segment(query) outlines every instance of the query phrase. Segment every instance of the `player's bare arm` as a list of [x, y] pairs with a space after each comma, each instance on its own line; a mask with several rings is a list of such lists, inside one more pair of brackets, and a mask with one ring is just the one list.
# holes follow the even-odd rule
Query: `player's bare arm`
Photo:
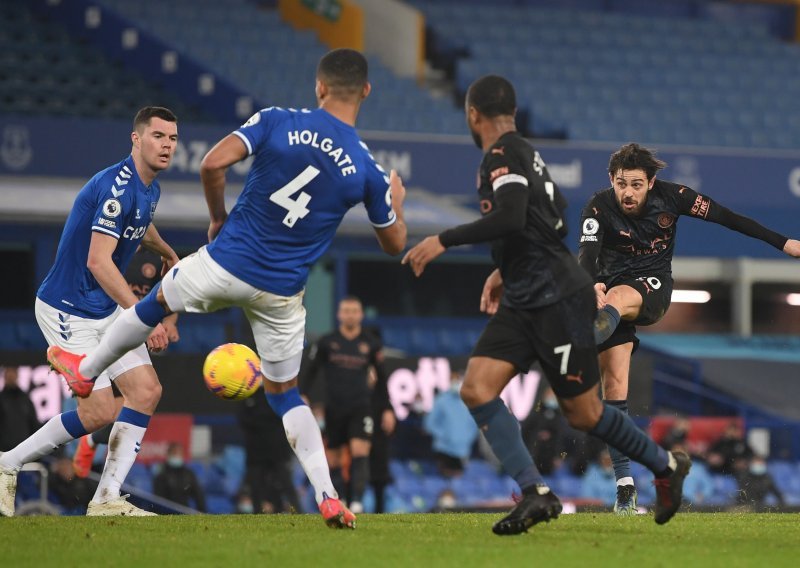
[[407, 241], [407, 229], [404, 219], [404, 213], [403, 206], [406, 192], [402, 180], [395, 170], [391, 170], [390, 175], [390, 184], [392, 204], [392, 208], [396, 216], [396, 222], [387, 227], [375, 229], [379, 243], [383, 251], [393, 256], [402, 252], [406, 245]]
[[151, 223], [142, 239], [142, 246], [147, 249], [160, 255], [162, 262], [161, 275], [164, 276], [168, 270], [174, 266], [180, 260], [175, 252], [163, 239], [158, 232], [154, 224]]
[[503, 281], [499, 269], [495, 269], [487, 278], [483, 287], [480, 300], [480, 311], [493, 316], [498, 310], [503, 291]]
[[[136, 304], [138, 300], [131, 290], [128, 284], [112, 259], [112, 255], [117, 246], [117, 238], [97, 232], [93, 232], [90, 244], [87, 262], [87, 267], [103, 289], [117, 304], [124, 308], [128, 308]], [[167, 347], [168, 343], [167, 333], [160, 323], [153, 331], [147, 341], [148, 348], [155, 352], [161, 351]]]
[[233, 134], [229, 134], [219, 142], [209, 151], [201, 162], [200, 175], [209, 212], [210, 222], [208, 233], [209, 243], [217, 236], [227, 218], [227, 212], [225, 207], [224, 194], [226, 181], [225, 176], [227, 168], [247, 157], [247, 148], [240, 138]]

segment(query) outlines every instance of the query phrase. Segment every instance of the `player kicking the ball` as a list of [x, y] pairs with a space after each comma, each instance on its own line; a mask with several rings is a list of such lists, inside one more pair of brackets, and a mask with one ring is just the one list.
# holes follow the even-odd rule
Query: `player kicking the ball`
[[[300, 397], [297, 386], [305, 329], [305, 311], [302, 300], [309, 269], [327, 249], [343, 216], [353, 206], [363, 201], [383, 251], [393, 255], [401, 253], [407, 240], [402, 211], [405, 189], [397, 175], [387, 176], [360, 140], [354, 127], [361, 102], [370, 94], [365, 57], [355, 50], [340, 49], [327, 53], [319, 62], [316, 78], [316, 95], [320, 108], [314, 111], [267, 108], [255, 114], [240, 128], [220, 141], [205, 157], [201, 166], [201, 177], [211, 219], [208, 235], [210, 244], [179, 262], [139, 304], [125, 311], [110, 329], [96, 350], [84, 357], [55, 348], [47, 352], [53, 366], [72, 377], [78, 389], [91, 389], [93, 377], [144, 338], [169, 312], [209, 312], [230, 306], [240, 306], [250, 321], [262, 365], [267, 401], [281, 418], [290, 444], [314, 487], [319, 508], [328, 526], [355, 528], [355, 516], [341, 503], [331, 481], [320, 431], [312, 412]], [[242, 192], [229, 216], [224, 207], [225, 169], [251, 155], [255, 157]]]

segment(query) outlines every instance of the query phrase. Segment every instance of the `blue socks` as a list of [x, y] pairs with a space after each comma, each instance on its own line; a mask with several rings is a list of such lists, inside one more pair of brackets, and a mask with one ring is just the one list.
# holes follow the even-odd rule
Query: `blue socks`
[[305, 405], [305, 404], [300, 395], [297, 387], [293, 387], [287, 391], [279, 394], [274, 394], [266, 393], [266, 399], [271, 407], [279, 417], [282, 417], [293, 408]]
[[134, 308], [139, 319], [146, 325], [150, 327], [154, 327], [158, 325], [168, 313], [166, 311], [157, 300], [158, 289], [159, 291], [161, 284], [159, 281], [142, 300], [135, 304]]
[[608, 304], [596, 313], [594, 328], [595, 344], [600, 345], [610, 338], [619, 324], [621, 317], [617, 309]]
[[668, 452], [659, 446], [641, 430], [637, 427], [631, 418], [614, 406], [604, 403], [604, 411], [599, 421], [588, 433], [602, 440], [634, 460], [646, 466], [657, 476], [662, 476], [669, 471], [669, 457]]
[[[615, 473], [616, 480], [632, 476], [629, 458], [614, 447], [612, 446], [608, 446], [609, 453], [612, 460]], [[618, 409], [627, 416], [628, 412], [627, 400], [606, 400], [605, 403]]]
[[471, 414], [507, 473], [517, 482], [523, 491], [538, 485], [547, 485], [535, 465], [522, 439], [521, 430], [518, 420], [512, 415], [501, 399], [497, 398], [487, 403], [470, 409]]
[[79, 418], [77, 410], [73, 410], [62, 413], [60, 417], [62, 424], [68, 433], [75, 439], [77, 439], [87, 434], [86, 430]]

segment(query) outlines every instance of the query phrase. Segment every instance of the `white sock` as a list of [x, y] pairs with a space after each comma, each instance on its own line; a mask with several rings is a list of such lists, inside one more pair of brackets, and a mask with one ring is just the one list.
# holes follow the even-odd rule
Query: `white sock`
[[123, 311], [107, 330], [97, 347], [82, 360], [78, 371], [85, 377], [98, 377], [107, 367], [132, 349], [145, 342], [153, 328], [148, 326], [139, 319], [135, 309], [131, 307]]
[[0, 467], [17, 470], [27, 463], [35, 461], [42, 457], [51, 453], [60, 446], [74, 439], [76, 439], [65, 429], [60, 414], [51, 419], [38, 430], [14, 448], [4, 453], [0, 459]]
[[634, 479], [631, 477], [625, 477], [617, 480], [616, 483], [617, 487], [622, 486], [628, 485], [633, 486], [634, 484]]
[[308, 406], [303, 405], [292, 408], [282, 418], [287, 438], [315, 491], [315, 497], [318, 505], [323, 501], [323, 491], [328, 497], [339, 498], [332, 483], [321, 435], [317, 422]]
[[109, 437], [108, 452], [104, 468], [95, 494], [92, 500], [93, 502], [102, 503], [118, 498], [120, 494], [120, 488], [136, 459], [146, 428], [129, 423], [116, 421]]
[[95, 448], [96, 446], [96, 444], [94, 440], [93, 439], [91, 434], [90, 434], [86, 436], [88, 446], [91, 448]]

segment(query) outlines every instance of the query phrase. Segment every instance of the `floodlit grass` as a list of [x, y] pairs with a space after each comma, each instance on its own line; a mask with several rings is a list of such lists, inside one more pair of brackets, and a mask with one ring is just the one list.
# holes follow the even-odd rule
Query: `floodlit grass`
[[651, 515], [623, 519], [609, 514], [562, 515], [557, 521], [535, 527], [527, 534], [501, 538], [491, 533], [491, 525], [501, 514], [438, 514], [360, 515], [357, 531], [329, 530], [318, 515], [165, 516], [150, 518], [30, 517], [0, 518], [0, 565], [11, 567], [58, 566], [62, 567], [123, 566], [166, 568], [209, 566], [236, 568], [247, 566], [340, 566], [344, 568], [395, 566], [434, 566], [619, 567], [755, 566], [765, 568], [800, 566], [800, 514], [680, 514], [665, 526], [656, 526]]

